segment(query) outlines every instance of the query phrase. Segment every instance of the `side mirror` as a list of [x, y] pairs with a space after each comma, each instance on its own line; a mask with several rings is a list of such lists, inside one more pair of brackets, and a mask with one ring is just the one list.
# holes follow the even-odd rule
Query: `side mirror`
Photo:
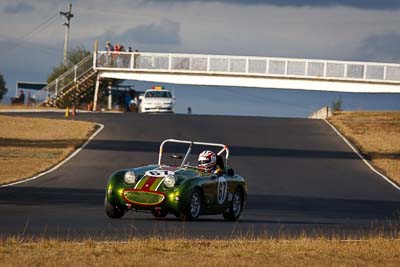
[[235, 174], [234, 170], [231, 168], [230, 167], [227, 171], [227, 175], [230, 176], [234, 176]]

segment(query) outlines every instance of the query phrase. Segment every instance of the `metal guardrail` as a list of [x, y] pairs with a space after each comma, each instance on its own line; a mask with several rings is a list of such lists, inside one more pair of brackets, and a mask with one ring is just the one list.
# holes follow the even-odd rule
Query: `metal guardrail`
[[400, 83], [400, 64], [393, 64], [370, 62], [360, 62], [286, 58], [262, 57], [223, 56], [213, 55], [187, 54], [142, 53], [140, 52], [113, 52], [97, 51], [96, 68], [103, 70], [131, 70], [138, 71], [178, 73], [197, 73], [231, 75], [259, 76], [270, 77], [303, 78], [315, 79], [355, 81], [390, 83]]
[[39, 91], [35, 93], [32, 97], [36, 100], [36, 103], [41, 104], [49, 98], [54, 98], [68, 88], [80, 78], [88, 72], [93, 69], [93, 53], [85, 58], [80, 62], [76, 65], [71, 68], [61, 75], [55, 80], [50, 83], [45, 87]]

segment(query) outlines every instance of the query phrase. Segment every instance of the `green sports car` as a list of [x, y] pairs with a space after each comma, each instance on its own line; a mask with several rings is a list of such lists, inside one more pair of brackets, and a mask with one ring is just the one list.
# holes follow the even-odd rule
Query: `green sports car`
[[[245, 204], [247, 193], [245, 180], [234, 172], [232, 168], [228, 168], [229, 151], [227, 145], [169, 139], [162, 142], [160, 146], [158, 164], [128, 169], [119, 170], [112, 174], [107, 185], [105, 200], [105, 212], [111, 218], [120, 218], [128, 211], [138, 211], [151, 212], [156, 218], [165, 217], [170, 213], [184, 220], [196, 220], [201, 215], [209, 215], [222, 214], [225, 219], [232, 221], [238, 220]], [[200, 168], [197, 164], [193, 166], [189, 162], [193, 157], [196, 147], [218, 148], [219, 152], [215, 154], [215, 169], [211, 170]], [[166, 144], [174, 149], [179, 145], [184, 154], [170, 154], [169, 160], [175, 162], [171, 164], [161, 164]], [[209, 151], [205, 152], [214, 153]]]

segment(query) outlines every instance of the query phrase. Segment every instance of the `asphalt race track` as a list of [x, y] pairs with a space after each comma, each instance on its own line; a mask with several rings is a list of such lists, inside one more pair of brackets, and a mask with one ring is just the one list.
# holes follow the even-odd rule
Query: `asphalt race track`
[[[77, 119], [93, 121], [105, 125], [103, 131], [83, 150], [74, 158], [57, 170], [36, 180], [9, 187], [0, 188], [0, 236], [36, 236], [67, 238], [81, 238], [86, 237], [124, 240], [133, 236], [161, 235], [165, 236], [216, 237], [261, 236], [270, 235], [290, 236], [306, 233], [310, 235], [360, 236], [383, 230], [388, 235], [399, 229], [398, 222], [400, 207], [400, 192], [368, 168], [324, 121], [303, 119], [289, 119], [254, 117], [180, 115], [97, 114], [79, 114]], [[171, 138], [223, 143], [230, 147], [231, 155], [230, 166], [247, 179], [249, 195], [247, 205], [238, 223], [225, 222], [221, 216], [204, 216], [195, 222], [181, 222], [171, 215], [161, 220], [155, 220], [151, 214], [131, 212], [118, 220], [109, 219], [104, 213], [103, 204], [106, 183], [109, 175], [116, 169], [156, 163], [160, 141]], [[63, 113], [25, 115], [55, 118], [62, 118]]]

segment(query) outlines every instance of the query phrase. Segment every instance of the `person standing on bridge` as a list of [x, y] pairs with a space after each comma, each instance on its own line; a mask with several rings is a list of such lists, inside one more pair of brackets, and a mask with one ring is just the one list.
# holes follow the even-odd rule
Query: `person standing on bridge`
[[114, 51], [114, 49], [111, 43], [109, 42], [111, 41], [107, 41], [106, 43], [105, 50], [109, 53], [113, 51]]
[[111, 41], [107, 41], [106, 44], [105, 49], [107, 52], [107, 58], [106, 65], [108, 66], [112, 64], [112, 57], [111, 59], [112, 55], [111, 54], [114, 50], [114, 49], [111, 43], [109, 42]]
[[121, 47], [119, 43], [116, 43], [114, 47], [113, 60], [113, 64], [118, 66], [119, 52], [121, 51]]

